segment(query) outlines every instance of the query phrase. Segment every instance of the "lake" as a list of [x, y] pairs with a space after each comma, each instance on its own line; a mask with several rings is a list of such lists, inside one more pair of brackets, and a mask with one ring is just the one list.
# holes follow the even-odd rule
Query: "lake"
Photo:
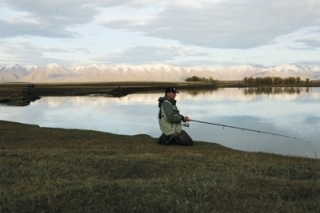
[[[193, 122], [190, 122], [190, 127], [183, 127], [195, 141], [214, 142], [238, 150], [264, 152], [289, 155], [309, 157], [313, 158], [320, 154], [320, 130], [320, 115], [319, 110], [320, 102], [320, 88], [225, 88], [216, 90], [204, 91], [180, 91], [176, 98], [178, 107], [181, 113], [188, 116], [192, 119], [202, 121], [274, 133], [304, 139], [300, 140], [259, 133]], [[115, 98], [95, 95], [68, 97], [43, 97], [25, 107], [16, 107], [0, 105], [0, 119], [38, 125], [42, 127], [57, 127], [71, 129], [87, 129], [126, 135], [147, 134], [155, 138], [161, 135], [157, 121], [158, 107], [158, 99], [164, 93], [147, 93], [143, 94], [133, 94], [119, 98]]]

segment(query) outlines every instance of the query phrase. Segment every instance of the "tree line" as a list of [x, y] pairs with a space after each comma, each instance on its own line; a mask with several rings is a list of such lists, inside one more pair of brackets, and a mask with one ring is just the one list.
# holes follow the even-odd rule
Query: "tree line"
[[195, 76], [193, 76], [188, 78], [184, 81], [188, 81], [201, 82], [206, 82], [219, 83], [219, 80], [214, 79], [211, 77], [207, 78]]
[[310, 79], [308, 78], [304, 79], [306, 80], [304, 81], [299, 77], [289, 77], [285, 78], [277, 77], [255, 77], [257, 78], [250, 77], [245, 77], [242, 81], [246, 84], [253, 85], [279, 85], [283, 84], [288, 85], [293, 85], [303, 83], [310, 83]]
[[[243, 84], [254, 85], [294, 85], [298, 84], [305, 83], [307, 84], [311, 82], [309, 78], [307, 78], [304, 80], [303, 80], [299, 77], [289, 77], [285, 78], [277, 77], [255, 77], [257, 78], [249, 77], [245, 77], [243, 80]], [[204, 82], [220, 83], [221, 81], [211, 78], [213, 77], [207, 78], [195, 76], [193, 76], [188, 78], [184, 81]]]

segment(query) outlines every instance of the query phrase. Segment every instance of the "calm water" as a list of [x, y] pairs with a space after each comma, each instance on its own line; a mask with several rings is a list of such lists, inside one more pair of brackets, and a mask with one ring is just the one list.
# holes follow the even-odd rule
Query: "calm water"
[[[320, 88], [286, 90], [282, 88], [275, 90], [253, 90], [233, 88], [214, 91], [192, 92], [182, 91], [177, 95], [178, 107], [183, 115], [187, 115], [192, 119], [258, 130], [296, 137], [304, 139], [303, 141], [294, 139], [250, 132], [191, 122], [189, 128], [184, 128], [194, 140], [200, 141], [215, 142], [231, 148], [248, 151], [257, 151], [281, 154], [313, 157], [320, 156], [320, 115], [319, 111], [320, 101]], [[160, 134], [157, 120], [158, 106], [157, 100], [163, 93], [149, 93], [147, 94], [134, 94], [119, 98], [114, 98], [99, 96], [65, 97], [44, 97], [26, 107], [16, 107], [0, 106], [0, 120], [6, 120], [39, 125], [43, 127], [57, 127], [79, 129], [87, 129], [128, 135], [147, 134], [157, 138]]]

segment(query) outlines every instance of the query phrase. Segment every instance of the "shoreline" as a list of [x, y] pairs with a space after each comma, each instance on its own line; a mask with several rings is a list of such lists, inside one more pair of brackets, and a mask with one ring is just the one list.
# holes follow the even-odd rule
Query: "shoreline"
[[129, 94], [145, 92], [163, 92], [165, 88], [169, 85], [177, 87], [180, 89], [186, 89], [201, 90], [205, 89], [210, 90], [218, 88], [217, 85], [210, 83], [199, 83], [177, 82], [109, 82], [105, 83], [53, 83], [49, 84], [43, 83], [35, 84], [19, 83], [12, 83], [0, 84], [0, 104], [3, 104], [15, 106], [27, 106], [31, 102], [36, 100], [44, 96], [83, 96], [91, 94], [97, 94], [109, 97], [122, 97]]
[[320, 83], [314, 83], [294, 85], [252, 85], [244, 84], [239, 81], [227, 81], [222, 83], [198, 82], [115, 82], [93, 83], [37, 83], [33, 84], [25, 83], [4, 83], [0, 84], [0, 104], [12, 106], [26, 106], [44, 96], [83, 96], [91, 94], [103, 95], [109, 97], [122, 97], [134, 93], [163, 92], [167, 86], [172, 86], [176, 87], [180, 90], [193, 90], [197, 91], [204, 90], [214, 90], [222, 88], [254, 88], [258, 89], [263, 88], [301, 88], [320, 87]]

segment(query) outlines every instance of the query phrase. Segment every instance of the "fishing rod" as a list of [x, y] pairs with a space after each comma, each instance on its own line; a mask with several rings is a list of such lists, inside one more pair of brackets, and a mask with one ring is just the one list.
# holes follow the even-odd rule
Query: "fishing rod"
[[227, 125], [215, 123], [203, 121], [195, 120], [189, 120], [191, 121], [199, 123], [207, 124], [212, 125], [225, 127], [230, 128], [248, 131], [259, 133], [268, 134], [270, 135], [283, 137], [287, 138], [291, 138], [297, 140], [302, 140], [303, 142], [303, 139], [295, 137], [285, 135], [269, 132], [268, 132], [257, 130], [246, 128], [238, 127]]

